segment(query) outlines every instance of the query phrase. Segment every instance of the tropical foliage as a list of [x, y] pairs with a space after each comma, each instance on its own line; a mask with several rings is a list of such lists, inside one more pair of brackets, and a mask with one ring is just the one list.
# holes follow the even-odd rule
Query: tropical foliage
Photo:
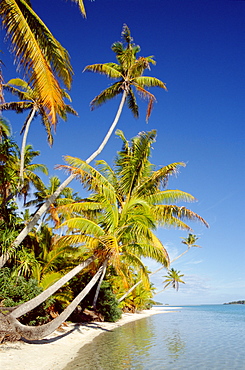
[[[124, 104], [127, 98], [129, 108], [135, 113], [138, 109], [131, 86], [135, 86], [137, 90], [142, 92], [143, 96], [149, 100], [147, 115], [147, 119], [149, 118], [151, 111], [152, 104], [155, 99], [153, 95], [148, 92], [144, 87], [157, 86], [165, 88], [165, 84], [159, 80], [151, 77], [142, 77], [145, 68], [149, 68], [149, 63], [155, 63], [152, 58], [141, 58], [136, 59], [136, 54], [140, 49], [133, 44], [129, 29], [125, 24], [122, 34], [124, 43], [115, 43], [113, 47], [121, 47], [122, 55], [115, 50], [119, 64], [121, 65], [120, 69], [123, 74], [124, 81], [118, 93], [123, 89], [123, 96], [114, 120], [109, 130], [105, 136], [101, 144], [98, 148], [85, 162], [90, 163], [103, 149], [110, 137], [119, 119]], [[11, 82], [20, 86], [22, 90], [17, 89], [9, 84], [4, 86], [18, 95], [22, 100], [23, 96], [27, 100], [17, 103], [7, 103], [2, 105], [3, 109], [13, 109], [22, 111], [24, 108], [32, 108], [30, 115], [24, 125], [25, 134], [24, 134], [21, 153], [20, 176], [18, 187], [19, 189], [23, 181], [23, 170], [24, 144], [26, 141], [26, 137], [31, 121], [36, 113], [41, 113], [41, 117], [46, 117], [44, 124], [47, 130], [49, 139], [51, 136], [50, 124], [56, 125], [58, 115], [64, 118], [66, 112], [76, 113], [68, 106], [63, 104], [55, 113], [55, 117], [49, 114], [41, 93], [38, 88], [36, 81], [33, 86], [19, 79], [16, 79]], [[37, 211], [17, 237], [12, 244], [13, 249], [17, 248], [43, 215], [48, 210], [50, 206], [69, 183], [76, 177], [74, 173], [71, 174], [56, 190]], [[0, 257], [0, 267], [6, 263], [8, 256]], [[70, 97], [62, 91], [62, 97]], [[91, 66], [87, 66], [85, 69], [90, 70]], [[8, 7], [6, 7], [5, 11], [8, 11]], [[129, 81], [127, 76], [131, 76]], [[131, 100], [135, 100], [135, 104]], [[82, 6], [79, 0], [80, 7]], [[143, 59], [146, 61], [142, 62]]]
[[116, 157], [114, 169], [104, 161], [97, 161], [98, 169], [94, 169], [85, 162], [77, 158], [65, 157], [69, 165], [59, 167], [75, 173], [85, 187], [92, 192], [91, 196], [82, 202], [74, 202], [58, 208], [58, 212], [68, 219], [61, 226], [67, 226], [69, 234], [62, 237], [58, 242], [62, 245], [84, 245], [104, 261], [113, 266], [117, 274], [122, 275], [125, 281], [124, 289], [132, 286], [132, 278], [129, 273], [130, 269], [137, 270], [138, 280], [146, 281], [149, 286], [148, 274], [141, 261], [141, 257], [151, 257], [166, 267], [170, 264], [166, 250], [159, 239], [155, 236], [154, 231], [157, 226], [181, 228], [185, 230], [191, 230], [186, 221], [198, 220], [207, 226], [206, 221], [196, 214], [183, 206], [179, 207], [169, 203], [173, 201], [195, 201], [194, 197], [187, 193], [179, 190], [166, 190], [168, 177], [176, 172], [178, 167], [184, 163], [174, 163], [156, 170], [149, 161], [151, 146], [155, 139], [156, 132], [141, 133], [129, 142], [125, 138], [122, 132], [118, 131], [118, 135], [123, 139], [123, 147]]
[[[15, 60], [18, 70], [24, 70], [25, 74], [28, 78], [28, 82], [37, 93], [50, 122], [55, 125], [57, 120], [57, 116], [64, 110], [64, 104], [62, 90], [60, 83], [61, 81], [69, 90], [71, 86], [73, 72], [70, 62], [68, 53], [56, 39], [45, 24], [35, 12], [31, 5], [30, 1], [20, 0], [3, 0], [0, 4], [0, 16], [2, 20], [2, 24], [6, 31], [7, 39], [11, 41], [12, 46], [11, 50], [15, 55]], [[85, 15], [84, 5], [82, 0], [72, 0], [79, 5], [81, 12]]]
[[[144, 262], [145, 256], [159, 263], [162, 268], [171, 268], [168, 252], [156, 234], [157, 228], [178, 228], [191, 233], [190, 222], [197, 221], [208, 227], [207, 222], [200, 216], [184, 206], [182, 202], [192, 202], [196, 199], [185, 191], [167, 189], [169, 176], [178, 173], [178, 168], [186, 165], [182, 162], [176, 162], [158, 168], [150, 162], [151, 149], [156, 137], [156, 131], [142, 132], [128, 141], [121, 130], [116, 133], [122, 141], [122, 149], [118, 152], [112, 165], [103, 160], [97, 161], [94, 167], [90, 164], [105, 146], [118, 121], [125, 103], [136, 118], [140, 115], [135, 93], [147, 100], [146, 121], [150, 117], [155, 96], [147, 90], [151, 87], [159, 87], [166, 90], [165, 84], [157, 78], [144, 75], [145, 70], [156, 63], [153, 57], [137, 57], [141, 47], [134, 44], [128, 25], [123, 25], [122, 42], [116, 42], [112, 46], [117, 62], [87, 65], [84, 70], [102, 74], [116, 81], [93, 99], [91, 105], [92, 110], [122, 93], [122, 98], [115, 118], [101, 145], [87, 160], [66, 156], [66, 165], [57, 166], [70, 174], [63, 184], [55, 175], [46, 182], [47, 166], [35, 162], [40, 152], [25, 144], [30, 124], [35, 117], [39, 115], [46, 130], [49, 143], [53, 142], [52, 133], [56, 126], [58, 118], [66, 119], [67, 113], [77, 114], [64, 100], [71, 99], [62, 87], [70, 88], [73, 73], [67, 52], [54, 37], [32, 8], [30, 0], [3, 0], [0, 4], [0, 16], [15, 55], [18, 68], [25, 71], [25, 81], [19, 78], [11, 80], [5, 85], [0, 75], [1, 91], [1, 110], [13, 110], [18, 113], [29, 111], [22, 128], [23, 138], [21, 151], [11, 136], [11, 130], [2, 117], [0, 123], [0, 267], [7, 265], [0, 270], [0, 337], [15, 340], [20, 338], [39, 339], [50, 334], [77, 309], [76, 318], [86, 309], [95, 311], [98, 318], [113, 322], [120, 317], [122, 310], [132, 312], [150, 307], [153, 303], [154, 288], [149, 280], [150, 272]], [[184, 283], [178, 271], [170, 269], [165, 283], [178, 290], [179, 283]], [[87, 194], [83, 199], [67, 185], [75, 178], [80, 181]], [[182, 241], [189, 249], [196, 246], [197, 237], [192, 233]], [[19, 101], [3, 102], [2, 88], [17, 96]], [[73, 0], [80, 8], [85, 17], [83, 0]], [[39, 226], [34, 226], [42, 216]], [[21, 323], [39, 325], [32, 327]], [[37, 171], [42, 172], [42, 177], [38, 176]]]
[[[24, 172], [25, 150], [27, 140], [27, 136], [29, 131], [30, 125], [35, 116], [40, 115], [41, 119], [46, 131], [49, 144], [52, 145], [53, 143], [52, 127], [56, 128], [56, 123], [54, 124], [49, 118], [42, 100], [36, 88], [32, 88], [28, 83], [23, 80], [19, 78], [10, 80], [7, 84], [3, 84], [3, 88], [15, 95], [21, 100], [17, 102], [13, 102], [5, 103], [0, 104], [0, 110], [13, 110], [18, 113], [22, 113], [24, 111], [29, 110], [29, 113], [26, 119], [22, 128], [21, 133], [23, 133], [22, 146], [21, 150], [19, 170], [20, 174], [20, 182], [19, 187], [23, 186], [24, 179], [23, 170]], [[67, 112], [77, 115], [77, 113], [70, 105], [64, 104], [64, 106], [60, 112], [59, 111], [59, 115], [62, 119], [67, 120]], [[70, 96], [62, 89], [62, 96], [67, 98], [67, 99], [71, 100]]]

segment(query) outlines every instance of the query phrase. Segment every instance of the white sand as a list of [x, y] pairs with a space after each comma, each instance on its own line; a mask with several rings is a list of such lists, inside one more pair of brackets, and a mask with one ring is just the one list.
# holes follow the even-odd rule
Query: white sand
[[82, 346], [92, 341], [94, 338], [105, 330], [111, 330], [124, 324], [133, 321], [156, 314], [165, 312], [169, 312], [177, 307], [155, 307], [150, 310], [146, 310], [136, 314], [123, 314], [122, 319], [115, 323], [101, 322], [96, 322], [85, 324], [71, 324], [62, 327], [62, 331], [58, 331], [58, 330], [51, 335], [44, 339], [35, 341], [31, 343], [20, 342], [12, 343], [5, 343], [0, 345], [0, 369], [9, 370], [61, 370], [71, 361], [76, 357], [77, 353]]

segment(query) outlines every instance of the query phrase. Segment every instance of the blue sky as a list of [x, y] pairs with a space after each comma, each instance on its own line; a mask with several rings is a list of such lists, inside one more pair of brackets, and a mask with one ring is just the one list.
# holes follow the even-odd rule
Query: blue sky
[[[50, 176], [56, 174], [64, 179], [62, 172], [53, 169], [56, 164], [62, 164], [62, 156], [67, 154], [85, 159], [97, 148], [114, 118], [119, 102], [118, 98], [91, 112], [89, 106], [90, 101], [111, 82], [103, 76], [82, 72], [87, 64], [115, 61], [114, 54], [110, 48], [113, 42], [120, 41], [123, 23], [128, 25], [136, 44], [141, 46], [140, 56], [154, 55], [157, 64], [147, 74], [157, 77], [167, 84], [168, 92], [156, 88], [150, 89], [157, 99], [149, 124], [145, 122], [146, 103], [138, 100], [140, 108], [140, 117], [137, 121], [125, 107], [118, 126], [129, 139], [141, 131], [157, 129], [157, 138], [151, 158], [152, 163], [161, 166], [178, 161], [183, 161], [188, 165], [181, 169], [179, 175], [171, 179], [168, 187], [189, 192], [199, 200], [187, 206], [203, 217], [210, 225], [209, 230], [197, 223], [189, 224], [199, 237], [198, 244], [203, 247], [193, 249], [171, 266], [183, 272], [186, 283], [177, 293], [172, 289], [155, 296], [158, 301], [174, 305], [220, 303], [245, 298], [244, 205], [244, 140], [245, 50], [244, 45], [245, 1], [219, 0], [211, 1], [167, 0], [96, 0], [92, 2], [84, 0], [87, 12], [87, 19], [83, 19], [75, 4], [66, 1], [56, 0], [40, 2], [32, 0], [33, 7], [45, 22], [56, 37], [69, 52], [74, 70], [74, 81], [70, 92], [73, 107], [78, 111], [79, 117], [69, 117], [68, 122], [59, 122], [53, 147], [49, 148], [43, 128], [38, 119], [33, 122], [28, 140], [37, 149], [42, 150], [38, 162], [47, 164], [50, 170]], [[181, 237], [187, 237], [187, 232], [161, 229], [157, 234], [173, 258], [185, 250]], [[5, 43], [1, 47], [5, 81], [17, 76]], [[114, 134], [100, 157], [111, 163], [121, 144]], [[6, 112], [5, 116], [11, 122], [15, 139], [20, 143], [19, 133], [24, 116]], [[165, 270], [151, 278], [157, 288], [161, 289]], [[74, 181], [71, 185], [78, 192], [81, 186]], [[151, 271], [158, 267], [153, 263], [149, 263]]]

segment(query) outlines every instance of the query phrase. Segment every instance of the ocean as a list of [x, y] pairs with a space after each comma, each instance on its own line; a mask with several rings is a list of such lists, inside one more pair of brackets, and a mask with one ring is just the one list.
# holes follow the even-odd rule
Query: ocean
[[245, 370], [245, 305], [204, 305], [202, 306], [185, 306], [180, 308], [168, 313], [158, 314], [129, 323], [110, 332], [102, 333], [89, 344], [82, 347], [75, 359], [66, 366], [65, 370], [72, 370], [76, 369], [89, 370], [178, 370], [186, 369], [192, 370]]

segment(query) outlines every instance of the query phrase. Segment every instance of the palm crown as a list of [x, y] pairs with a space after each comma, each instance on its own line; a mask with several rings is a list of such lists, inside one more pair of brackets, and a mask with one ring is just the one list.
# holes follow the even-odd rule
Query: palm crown
[[175, 201], [194, 201], [194, 196], [179, 190], [162, 190], [161, 185], [165, 187], [169, 176], [177, 171], [178, 166], [185, 165], [181, 162], [171, 164], [155, 171], [149, 160], [151, 145], [157, 133], [153, 130], [147, 133], [141, 133], [130, 142], [125, 139], [123, 132], [119, 131], [119, 135], [123, 140], [123, 147], [116, 158], [114, 169], [102, 160], [97, 162], [97, 169], [78, 158], [67, 156], [65, 158], [69, 165], [59, 166], [76, 175], [80, 180], [85, 188], [93, 193], [85, 200], [58, 207], [58, 212], [67, 219], [61, 226], [67, 226], [72, 234], [62, 237], [59, 242], [62, 246], [69, 244], [85, 246], [104, 259], [108, 257], [116, 269], [125, 258], [133, 264], [137, 261], [138, 267], [145, 269], [140, 260], [142, 256], [152, 258], [166, 266], [169, 264], [169, 258], [165, 249], [161, 242], [154, 234], [157, 225], [178, 227], [183, 229], [190, 230], [185, 220], [201, 222], [207, 226], [206, 221], [201, 217], [187, 208], [168, 204]]
[[109, 79], [117, 79], [118, 81], [114, 83], [94, 98], [91, 103], [91, 108], [93, 109], [101, 105], [121, 93], [125, 92], [127, 97], [127, 105], [135, 117], [139, 117], [139, 111], [135, 95], [132, 88], [133, 86], [139, 95], [148, 100], [148, 104], [146, 116], [147, 121], [151, 113], [153, 104], [156, 99], [154, 95], [145, 89], [148, 87], [156, 86], [166, 90], [166, 85], [160, 80], [156, 78], [148, 76], [142, 76], [145, 69], [150, 69], [150, 64], [156, 64], [152, 56], [146, 57], [141, 57], [137, 58], [137, 54], [140, 50], [139, 46], [134, 44], [130, 31], [127, 25], [123, 26], [122, 36], [123, 42], [115, 42], [111, 48], [115, 52], [118, 63], [104, 63], [89, 65], [85, 67], [84, 71], [90, 71], [106, 75]]
[[180, 271], [174, 270], [176, 269], [170, 268], [172, 269], [168, 271], [168, 275], [165, 275], [166, 279], [165, 278], [164, 283], [166, 283], [164, 289], [165, 289], [171, 284], [173, 288], [177, 290], [178, 292], [180, 282], [181, 283], [185, 284], [185, 282], [181, 279], [184, 275], [185, 274], [180, 274]]

